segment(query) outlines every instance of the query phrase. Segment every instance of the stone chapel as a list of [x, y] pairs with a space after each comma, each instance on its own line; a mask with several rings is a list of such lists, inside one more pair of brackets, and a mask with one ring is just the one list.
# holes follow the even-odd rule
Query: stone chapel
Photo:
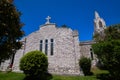
[[[45, 24], [41, 25], [38, 30], [30, 34], [22, 39], [23, 44], [22, 48], [17, 51], [14, 58], [14, 62], [12, 67], [12, 71], [19, 72], [21, 72], [19, 68], [19, 64], [21, 57], [25, 55], [28, 52], [35, 50], [39, 50], [43, 52], [48, 58], [49, 65], [48, 66], [48, 70], [50, 73], [57, 74], [62, 74], [77, 75], [81, 75], [82, 73], [82, 72], [79, 66], [79, 60], [81, 56], [83, 56], [88, 57], [92, 59], [92, 65], [95, 65], [96, 60], [97, 60], [94, 54], [93, 53], [91, 46], [91, 44], [93, 44], [95, 43], [94, 40], [90, 41], [86, 41], [82, 42], [79, 41], [79, 32], [66, 27], [57, 27], [55, 23], [51, 23], [50, 21], [51, 17], [48, 16], [46, 19], [47, 20]], [[97, 12], [95, 12], [94, 27], [94, 32], [93, 34], [99, 33], [104, 30], [106, 25], [104, 20], [101, 18]], [[9, 65], [10, 65], [11, 61], [12, 60], [8, 60], [1, 64], [0, 69], [2, 70], [6, 70]]]

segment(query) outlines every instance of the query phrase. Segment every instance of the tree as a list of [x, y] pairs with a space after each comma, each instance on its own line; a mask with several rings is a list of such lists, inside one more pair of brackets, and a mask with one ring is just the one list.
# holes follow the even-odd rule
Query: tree
[[10, 57], [14, 56], [15, 53], [17, 49], [19, 49], [21, 46], [22, 45], [20, 41], [19, 41], [21, 37], [22, 37], [24, 33], [21, 29], [23, 25], [23, 23], [21, 23], [20, 18], [21, 13], [18, 11], [12, 2], [12, 0], [0, 0], [0, 65], [2, 61], [3, 62], [7, 59], [12, 58]]
[[120, 38], [120, 24], [116, 25], [113, 25], [106, 29], [105, 32], [105, 37], [104, 41], [117, 40], [119, 40]]
[[79, 65], [82, 69], [85, 76], [90, 75], [92, 75], [91, 71], [90, 73], [91, 67], [91, 59], [90, 58], [82, 57], [81, 58], [79, 61]]
[[21, 58], [20, 63], [20, 70], [22, 70], [28, 79], [29, 77], [30, 79], [31, 80], [40, 80], [38, 79], [42, 80], [46, 80], [47, 76], [45, 74], [47, 73], [48, 65], [48, 60], [45, 54], [39, 51], [32, 51], [30, 52], [29, 52]]
[[109, 72], [111, 77], [116, 80], [119, 80], [120, 78], [119, 79], [120, 73], [120, 68], [119, 70], [120, 66], [120, 25], [114, 25], [109, 27], [103, 32], [105, 32], [105, 36], [103, 40], [95, 42], [97, 43], [95, 44], [93, 44], [92, 47], [94, 51], [94, 52], [97, 56], [100, 61], [105, 67]]
[[112, 25], [105, 29], [102, 33], [103, 34], [99, 34], [99, 33], [94, 35], [93, 38], [94, 38], [96, 42], [109, 41], [114, 39], [117, 40], [115, 39], [120, 39], [120, 24], [116, 24], [118, 25]]

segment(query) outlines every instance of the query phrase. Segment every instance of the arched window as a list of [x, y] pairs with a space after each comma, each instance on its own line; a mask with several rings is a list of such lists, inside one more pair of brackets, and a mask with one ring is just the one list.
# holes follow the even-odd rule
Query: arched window
[[99, 26], [100, 28], [104, 26], [103, 25], [101, 21], [99, 21]]
[[40, 40], [40, 51], [42, 51], [43, 44], [43, 40]]
[[51, 55], [53, 55], [54, 49], [54, 39], [51, 39]]
[[48, 40], [46, 38], [45, 43], [45, 53], [47, 56], [48, 52]]
[[93, 54], [92, 48], [90, 48], [90, 53], [92, 61], [94, 59]]

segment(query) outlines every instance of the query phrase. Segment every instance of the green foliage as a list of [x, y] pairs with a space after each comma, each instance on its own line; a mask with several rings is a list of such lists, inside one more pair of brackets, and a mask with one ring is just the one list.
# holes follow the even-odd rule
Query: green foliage
[[20, 39], [23, 35], [24, 34], [22, 30], [21, 29], [23, 25], [20, 20], [20, 13], [17, 9], [16, 11], [16, 8], [13, 3], [8, 2], [8, 0], [0, 0], [0, 63], [6, 60], [7, 58], [8, 60], [11, 56], [12, 55], [16, 52], [15, 51], [21, 47], [21, 43], [19, 41]]
[[119, 29], [120, 25], [114, 25], [109, 27], [105, 30], [105, 33], [106, 35], [104, 41], [117, 40], [119, 40], [120, 38], [120, 27]]
[[102, 43], [93, 44], [92, 47], [94, 51], [95, 55], [96, 53], [99, 59], [104, 65], [108, 70], [109, 71], [111, 75], [118, 77], [120, 76], [120, 68], [119, 70], [120, 66], [120, 40], [112, 40], [114, 41], [100, 42]]
[[40, 79], [44, 80], [45, 77], [46, 79], [45, 75], [47, 72], [48, 64], [48, 60], [46, 56], [46, 55], [39, 51], [33, 51], [29, 52], [21, 58], [20, 63], [20, 70], [22, 70], [28, 78], [31, 78], [35, 80], [36, 78], [40, 78]]
[[91, 75], [91, 71], [90, 73], [91, 67], [91, 59], [84, 57], [83, 57], [79, 60], [79, 64], [82, 69], [85, 76], [87, 75]]
[[105, 67], [109, 72], [109, 77], [111, 77], [111, 79], [114, 78], [112, 79], [119, 80], [120, 78], [119, 79], [120, 73], [120, 68], [119, 70], [120, 66], [120, 25], [113, 25], [115, 26], [111, 26], [105, 30], [105, 37], [103, 41], [99, 41], [95, 44], [92, 45], [92, 47], [94, 51], [94, 52], [97, 56], [99, 60]]
[[119, 40], [120, 38], [120, 24], [116, 24], [118, 25], [112, 25], [106, 28], [102, 34], [98, 34], [100, 33], [93, 35], [95, 36], [93, 36], [96, 42], [109, 41], [115, 39], [115, 40]]

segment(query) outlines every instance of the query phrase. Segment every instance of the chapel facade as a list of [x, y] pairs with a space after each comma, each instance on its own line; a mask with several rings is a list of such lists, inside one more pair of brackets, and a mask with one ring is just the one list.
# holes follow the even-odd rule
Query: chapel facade
[[[51, 23], [50, 21], [51, 17], [48, 16], [46, 19], [47, 20], [46, 23], [40, 26], [39, 30], [36, 31], [23, 38], [21, 41], [23, 42], [23, 44], [22, 48], [17, 51], [14, 58], [14, 62], [12, 68], [12, 70], [16, 72], [20, 72], [19, 65], [20, 60], [22, 56], [23, 56], [28, 52], [35, 50], [38, 50], [43, 52], [48, 57], [48, 61], [49, 65], [48, 66], [48, 71], [51, 73], [56, 74], [60, 74], [77, 75], [82, 75], [82, 72], [79, 66], [79, 61], [80, 57], [84, 56], [92, 59], [93, 61], [92, 60], [93, 65], [95, 65], [97, 60], [92, 50], [91, 45], [95, 43], [94, 41], [90, 41], [80, 42], [79, 39], [79, 35], [78, 31], [70, 29], [71, 28], [63, 27], [57, 27], [55, 23]], [[100, 31], [105, 28], [105, 21], [101, 18], [100, 18], [98, 13], [96, 12], [95, 11], [95, 15], [94, 24], [95, 22], [94, 29], [95, 29], [94, 34]], [[8, 60], [1, 64], [0, 70], [6, 70], [9, 65], [11, 60]]]

